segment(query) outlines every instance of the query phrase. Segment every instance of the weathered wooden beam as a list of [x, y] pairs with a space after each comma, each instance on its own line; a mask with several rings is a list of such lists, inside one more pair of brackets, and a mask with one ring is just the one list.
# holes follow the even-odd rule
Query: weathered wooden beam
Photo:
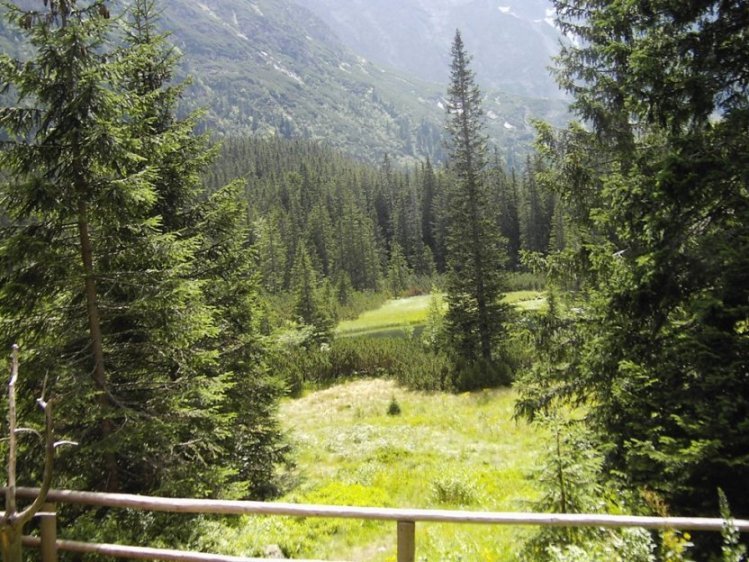
[[[49, 490], [48, 500], [54, 502], [178, 513], [236, 515], [247, 515], [252, 514], [306, 517], [342, 518], [368, 520], [430, 522], [473, 524], [590, 527], [618, 528], [627, 527], [639, 527], [653, 529], [669, 529], [719, 531], [723, 528], [724, 520], [717, 518], [674, 517], [657, 517], [593, 514], [562, 514], [507, 512], [485, 512], [338, 506], [264, 502], [152, 497], [127, 494]], [[18, 487], [17, 492], [18, 497], [34, 498], [39, 489]], [[749, 520], [735, 519], [732, 524], [740, 531], [749, 533]]]
[[[122, 558], [188, 562], [271, 562], [271, 559], [261, 558], [253, 558], [174, 550], [106, 544], [99, 544], [65, 540], [57, 540], [57, 550], [81, 553], [90, 553]], [[42, 541], [39, 537], [29, 536], [23, 536], [23, 546], [37, 548], [41, 546]], [[301, 560], [295, 559], [295, 562], [329, 562], [317, 560]]]
[[43, 505], [42, 510], [44, 510], [36, 515], [40, 518], [41, 558], [42, 562], [57, 562], [57, 525], [56, 508], [55, 504], [47, 502]]
[[397, 562], [415, 562], [415, 523], [412, 521], [397, 521]]

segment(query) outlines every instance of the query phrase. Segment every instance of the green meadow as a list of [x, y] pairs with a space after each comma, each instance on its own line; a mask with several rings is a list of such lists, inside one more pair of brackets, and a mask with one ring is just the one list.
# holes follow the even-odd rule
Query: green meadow
[[[530, 474], [548, 441], [539, 428], [513, 418], [515, 394], [510, 388], [458, 394], [410, 391], [393, 381], [379, 378], [351, 381], [282, 402], [279, 416], [293, 446], [295, 465], [284, 474], [289, 491], [277, 501], [316, 504], [494, 511], [526, 511], [539, 494]], [[219, 524], [205, 535], [215, 549], [240, 556], [262, 556], [269, 545], [278, 545], [288, 558], [395, 562], [396, 524], [350, 520], [278, 517], [244, 517], [229, 529]], [[417, 559], [424, 561], [511, 561], [530, 532], [528, 528], [426, 523], [417, 525]], [[431, 295], [389, 300], [380, 308], [363, 313], [356, 320], [342, 322], [337, 329], [337, 337], [400, 337], [426, 324]], [[519, 291], [507, 294], [505, 301], [521, 310], [536, 310], [546, 305], [543, 292]]]
[[[372, 379], [349, 382], [282, 403], [280, 416], [296, 449], [296, 465], [286, 476], [293, 481], [293, 490], [278, 501], [303, 503], [491, 511], [525, 511], [538, 494], [529, 474], [548, 441], [537, 428], [513, 419], [514, 391], [501, 389], [459, 394], [412, 392], [399, 387], [391, 380]], [[385, 562], [395, 561], [396, 524], [350, 520], [278, 517], [245, 517], [234, 528], [213, 532], [218, 547], [227, 554], [261, 556], [268, 545], [279, 545], [287, 557]], [[432, 561], [512, 561], [529, 529], [514, 527], [422, 523], [417, 525], [417, 559]], [[397, 402], [401, 413], [391, 416], [388, 411], [392, 402]]]
[[[421, 295], [415, 297], [392, 299], [379, 308], [365, 312], [355, 319], [341, 322], [336, 329], [336, 336], [343, 337], [363, 336], [374, 337], [397, 337], [405, 334], [412, 330], [417, 331], [423, 327], [427, 319], [431, 295]], [[546, 305], [545, 293], [538, 291], [514, 291], [506, 294], [504, 301], [521, 310], [537, 310]], [[444, 295], [438, 295], [444, 309]]]

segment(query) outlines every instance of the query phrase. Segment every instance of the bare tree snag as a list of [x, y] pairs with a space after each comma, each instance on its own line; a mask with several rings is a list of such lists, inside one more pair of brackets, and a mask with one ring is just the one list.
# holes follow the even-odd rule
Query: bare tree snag
[[40, 511], [46, 500], [52, 481], [54, 454], [56, 445], [53, 439], [52, 405], [41, 396], [37, 401], [45, 416], [45, 431], [44, 438], [45, 452], [42, 482], [39, 493], [31, 504], [20, 512], [17, 507], [16, 494], [17, 435], [19, 431], [17, 427], [16, 400], [16, 383], [18, 379], [18, 345], [13, 345], [11, 357], [11, 373], [8, 388], [8, 427], [9, 437], [8, 464], [7, 468], [8, 476], [6, 495], [6, 509], [0, 518], [0, 544], [3, 562], [22, 562], [22, 531], [25, 524]]

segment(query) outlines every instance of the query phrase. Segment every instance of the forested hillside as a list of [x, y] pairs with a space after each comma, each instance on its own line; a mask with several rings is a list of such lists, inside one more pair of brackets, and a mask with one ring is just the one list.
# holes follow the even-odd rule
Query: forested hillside
[[[171, 0], [160, 4], [158, 27], [170, 33], [169, 40], [181, 55], [173, 72], [181, 79], [191, 79], [180, 100], [181, 112], [199, 109], [205, 111], [197, 127], [214, 137], [247, 136], [320, 140], [362, 161], [377, 163], [388, 153], [394, 162], [423, 160], [428, 157], [439, 163], [445, 158], [441, 134], [444, 112], [443, 85], [421, 79], [410, 73], [381, 68], [345, 47], [319, 17], [289, 0], [204, 0]], [[532, 95], [521, 95], [494, 88], [486, 92], [490, 134], [505, 159], [522, 159], [528, 152], [534, 135], [529, 119], [541, 117], [561, 126], [569, 119], [565, 103]], [[13, 55], [24, 45], [11, 37], [11, 30], [0, 29], [0, 43]], [[20, 4], [33, 9], [34, 0]]]
[[[446, 270], [447, 187], [452, 181], [450, 172], [434, 166], [428, 161], [405, 168], [397, 167], [387, 156], [378, 167], [361, 164], [331, 149], [304, 141], [262, 141], [246, 138], [224, 140], [220, 153], [207, 174], [207, 184], [214, 188], [233, 178], [241, 178], [248, 205], [248, 212], [255, 227], [254, 232], [263, 286], [271, 292], [290, 289], [294, 258], [301, 244], [310, 255], [318, 276], [336, 283], [349, 282], [358, 290], [376, 290], [384, 287], [389, 270], [397, 265], [416, 275], [427, 276]], [[529, 158], [524, 168], [508, 173], [497, 154], [492, 160], [489, 174], [492, 198], [487, 207], [497, 230], [506, 238], [510, 270], [518, 270], [520, 252], [545, 252], [563, 247], [565, 235], [564, 215], [555, 196], [538, 184], [535, 177], [543, 163]]]
[[[442, 85], [420, 79], [415, 75], [381, 68], [343, 46], [329, 27], [311, 12], [288, 0], [208, 0], [198, 3], [186, 0], [174, 0], [163, 4], [163, 22], [172, 34], [171, 40], [184, 54], [181, 72], [193, 76], [193, 85], [186, 90], [185, 105], [190, 108], [204, 107], [208, 110], [201, 123], [215, 135], [249, 135], [320, 140], [361, 160], [377, 163], [387, 153], [396, 161], [430, 158], [440, 162], [444, 156], [441, 134], [444, 110]], [[565, 103], [494, 89], [488, 93], [489, 126], [496, 145], [502, 147], [503, 157], [515, 158], [527, 153], [533, 134], [528, 118], [540, 116], [561, 125], [567, 118]]]

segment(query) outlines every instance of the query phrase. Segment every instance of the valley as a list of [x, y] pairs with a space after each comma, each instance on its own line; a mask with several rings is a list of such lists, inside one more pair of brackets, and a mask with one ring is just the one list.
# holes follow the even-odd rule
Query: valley
[[[0, 6], [0, 347], [13, 352], [0, 365], [11, 372], [8, 400], [0, 402], [10, 430], [0, 449], [8, 464], [6, 511], [0, 520], [4, 562], [18, 562], [39, 531], [15, 500], [17, 488], [38, 487], [34, 509], [59, 495], [49, 487], [107, 495], [160, 496], [156, 504], [207, 499], [587, 514], [712, 517], [712, 526], [628, 530], [603, 526], [523, 528], [417, 524], [419, 562], [746, 562], [749, 413], [749, 13], [741, 0], [695, 2], [546, 0], [9, 0]], [[394, 562], [393, 525], [280, 517], [236, 519], [158, 512], [145, 516], [92, 502], [90, 510], [66, 504], [53, 516], [65, 548], [84, 542], [96, 562], [125, 545], [240, 555]], [[16, 420], [44, 439], [17, 438]], [[45, 550], [55, 550], [54, 537], [38, 537]], [[562, 96], [544, 68], [551, 62]]]

